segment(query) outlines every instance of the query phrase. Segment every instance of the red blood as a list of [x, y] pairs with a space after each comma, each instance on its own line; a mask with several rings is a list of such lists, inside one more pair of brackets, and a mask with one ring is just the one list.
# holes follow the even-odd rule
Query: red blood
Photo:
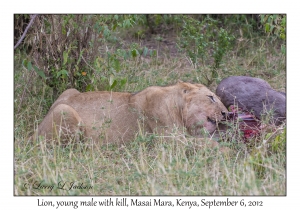
[[244, 142], [245, 142], [249, 139], [254, 137], [260, 134], [260, 121], [256, 117], [246, 110], [241, 110], [243, 109], [231, 105], [228, 109], [232, 111], [227, 114], [227, 120], [233, 121], [235, 123], [239, 122], [239, 127], [240, 131], [242, 131], [244, 135], [243, 136]]

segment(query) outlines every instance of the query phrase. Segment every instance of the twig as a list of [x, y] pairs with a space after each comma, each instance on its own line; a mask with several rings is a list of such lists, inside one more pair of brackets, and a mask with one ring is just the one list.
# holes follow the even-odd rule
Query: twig
[[92, 69], [96, 72], [98, 71], [95, 69], [90, 65], [89, 64], [84, 58], [81, 54], [81, 57], [86, 64]]
[[15, 50], [21, 43], [25, 37], [29, 28], [30, 28], [33, 23], [35, 18], [36, 18], [37, 14], [34, 15], [33, 16], [32, 14], [31, 19], [25, 30], [23, 34], [17, 43], [14, 47]]

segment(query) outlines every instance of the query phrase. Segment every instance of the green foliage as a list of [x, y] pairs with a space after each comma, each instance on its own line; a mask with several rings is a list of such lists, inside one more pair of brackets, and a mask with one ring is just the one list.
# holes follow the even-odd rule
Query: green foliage
[[286, 128], [283, 129], [285, 130], [281, 133], [275, 136], [274, 140], [272, 142], [271, 147], [273, 152], [278, 152], [287, 150], [286, 149]]
[[[186, 52], [188, 56], [191, 60], [193, 64], [195, 69], [198, 69], [205, 65], [210, 65], [212, 74], [211, 76], [212, 80], [217, 78], [217, 70], [220, 66], [221, 63], [224, 56], [228, 51], [232, 45], [232, 41], [234, 40], [234, 36], [229, 34], [225, 29], [219, 27], [217, 21], [209, 17], [205, 17], [202, 21], [200, 21], [190, 16], [182, 16], [183, 20], [183, 28], [181, 33], [179, 42], [180, 44], [180, 48]], [[213, 63], [208, 63], [211, 57], [213, 58]], [[207, 76], [208, 84], [212, 82]]]
[[[26, 38], [25, 43], [32, 46], [32, 57], [29, 57], [26, 62], [26, 68], [32, 70], [32, 65], [34, 62], [34, 69], [38, 75], [45, 79], [46, 84], [53, 88], [55, 94], [59, 94], [67, 88], [76, 88], [82, 91], [91, 90], [95, 89], [92, 83], [101, 77], [102, 82], [106, 82], [105, 89], [112, 89], [119, 83], [122, 87], [127, 79], [121, 78], [118, 82], [115, 75], [121, 71], [121, 60], [117, 58], [117, 54], [106, 49], [106, 53], [100, 54], [100, 56], [104, 61], [105, 65], [96, 72], [93, 64], [99, 56], [98, 52], [100, 48], [106, 47], [108, 43], [116, 43], [117, 38], [113, 35], [113, 31], [118, 27], [122, 27], [126, 29], [133, 26], [136, 22], [140, 21], [139, 16], [133, 15], [73, 15], [40, 15], [30, 34]], [[40, 58], [34, 60], [34, 56]]]
[[261, 21], [261, 23], [264, 27], [265, 32], [269, 35], [272, 34], [276, 35], [278, 37], [283, 40], [286, 40], [286, 15], [282, 14], [277, 14], [273, 15], [267, 14], [269, 15], [260, 15]]
[[216, 69], [218, 69], [222, 60], [222, 59], [228, 50], [230, 49], [231, 43], [234, 37], [229, 35], [227, 31], [222, 28], [221, 28], [217, 35], [217, 41], [212, 43], [213, 45], [213, 50], [214, 64], [213, 68]]
[[252, 35], [257, 35], [262, 34], [261, 30], [260, 29], [261, 27], [259, 19], [259, 15], [253, 14], [241, 14], [243, 15], [237, 14], [232, 14], [230, 15], [219, 15], [217, 19], [219, 20], [221, 25], [227, 29], [230, 33], [234, 33], [244, 38], [251, 38], [254, 36]]
[[[127, 84], [128, 79], [122, 75], [123, 71], [126, 67], [125, 61], [129, 59], [134, 59], [137, 63], [137, 58], [141, 58], [141, 56], [155, 56], [156, 50], [150, 50], [146, 47], [141, 47], [136, 44], [132, 44], [129, 49], [122, 49], [122, 45], [119, 45], [118, 39], [115, 35], [115, 31], [119, 29], [126, 30], [138, 24], [141, 25], [146, 25], [146, 15], [69, 15], [40, 15], [37, 22], [25, 41], [26, 44], [32, 46], [32, 56], [28, 57], [26, 62], [27, 68], [32, 69], [30, 65], [34, 64], [34, 68], [37, 74], [45, 80], [46, 84], [53, 88], [55, 97], [68, 88], [75, 88], [81, 91], [89, 91], [98, 89], [103, 90], [112, 90], [117, 88], [121, 89]], [[34, 60], [34, 56], [41, 58]]]
[[26, 59], [24, 59], [22, 63], [23, 67], [29, 71], [31, 71], [33, 69], [42, 79], [46, 79], [46, 77], [44, 73], [44, 72], [39, 69], [38, 68], [38, 67], [32, 65], [31, 61], [29, 61]]
[[[126, 69], [124, 61], [131, 58], [135, 59], [148, 55], [156, 52], [142, 46], [132, 47], [130, 52], [124, 53], [120, 56], [119, 52], [125, 48], [116, 35], [122, 31], [127, 32], [135, 27], [139, 26], [134, 35], [138, 39], [147, 37], [146, 28], [150, 28], [151, 33], [166, 33], [171, 30], [179, 33], [179, 47], [186, 53], [197, 72], [204, 75], [207, 85], [211, 84], [215, 79], [219, 79], [219, 70], [224, 57], [231, 49], [234, 39], [233, 33], [240, 31], [241, 35], [252, 36], [254, 29], [258, 29], [258, 24], [265, 24], [265, 30], [270, 33], [279, 33], [280, 38], [285, 38], [285, 26], [286, 20], [284, 15], [261, 15], [261, 22], [257, 21], [258, 15], [172, 15], [168, 14], [140, 15], [70, 15], [39, 15], [37, 20], [24, 42], [24, 46], [30, 47], [31, 55], [27, 59], [38, 69], [36, 73], [44, 79], [47, 85], [53, 88], [55, 95], [61, 93], [64, 89], [73, 87], [82, 91], [100, 89], [111, 90], [114, 83], [114, 88], [122, 88], [119, 84], [126, 80], [116, 74], [122, 74], [122, 70], [117, 70], [114, 66], [118, 61], [120, 69]], [[25, 25], [23, 21], [29, 21], [28, 15], [15, 15], [15, 21], [19, 30]], [[98, 72], [95, 71], [95, 61], [99, 56], [108, 63]], [[204, 66], [209, 67], [210, 74], [205, 73]], [[162, 36], [158, 35], [157, 41], [163, 41]], [[281, 51], [285, 53], [285, 46], [281, 45]], [[102, 83], [97, 88], [95, 82]]]

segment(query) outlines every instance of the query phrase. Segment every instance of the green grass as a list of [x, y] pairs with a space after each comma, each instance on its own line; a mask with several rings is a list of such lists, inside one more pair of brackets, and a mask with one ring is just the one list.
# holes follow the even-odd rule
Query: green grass
[[[120, 147], [109, 145], [100, 147], [87, 143], [80, 145], [73, 144], [63, 147], [55, 145], [47, 146], [43, 140], [35, 144], [22, 142], [15, 144], [15, 195], [21, 195], [285, 195], [285, 155], [280, 153], [265, 154], [266, 145], [260, 145], [261, 149], [256, 149], [255, 154], [249, 154], [244, 146], [232, 155], [225, 155], [216, 150], [206, 149], [194, 150], [193, 143], [183, 144], [179, 136], [167, 142], [159, 138], [155, 138], [149, 143], [137, 140], [128, 145]], [[92, 189], [75, 189], [69, 190], [70, 182], [76, 182], [77, 186], [82, 182], [84, 186], [92, 186]], [[46, 189], [32, 189], [36, 182], [55, 186], [52, 190]], [[57, 189], [60, 183], [66, 183], [65, 190]], [[27, 183], [26, 188], [23, 183]]]
[[[15, 58], [14, 135], [14, 195], [21, 195], [286, 195], [286, 147], [285, 124], [267, 132], [263, 132], [254, 144], [248, 145], [237, 142], [224, 142], [230, 147], [232, 152], [228, 154], [223, 154], [218, 151], [205, 148], [198, 150], [193, 150], [195, 143], [191, 140], [175, 134], [173, 139], [166, 141], [160, 137], [140, 135], [129, 144], [121, 146], [113, 145], [96, 145], [86, 142], [79, 144], [71, 143], [65, 147], [58, 145], [47, 144], [41, 139], [36, 142], [28, 141], [37, 125], [43, 118], [54, 101], [51, 88], [44, 85], [37, 75], [22, 68], [21, 63], [24, 55], [16, 53]], [[262, 78], [269, 82], [274, 89], [285, 92], [286, 82], [286, 72], [285, 55], [281, 53], [280, 46], [276, 41], [271, 42], [267, 37], [258, 37], [241, 40], [232, 51], [227, 54], [218, 71], [218, 78], [208, 87], [214, 92], [221, 79], [233, 75], [245, 75]], [[203, 83], [207, 82], [202, 74], [209, 74], [210, 68], [204, 65], [199, 72], [195, 70], [182, 53], [172, 58], [161, 52], [157, 58], [145, 58], [138, 60], [127, 60], [122, 63], [124, 69], [119, 73], [128, 77], [128, 82], [120, 91], [139, 91], [151, 85], [164, 85], [174, 83], [179, 79], [185, 81]], [[71, 182], [88, 187], [88, 189], [75, 189], [67, 190], [58, 189], [58, 184], [66, 183], [65, 189], [67, 189]], [[54, 186], [53, 190], [45, 189], [33, 189], [39, 182], [48, 187]], [[96, 89], [100, 85], [94, 84]]]

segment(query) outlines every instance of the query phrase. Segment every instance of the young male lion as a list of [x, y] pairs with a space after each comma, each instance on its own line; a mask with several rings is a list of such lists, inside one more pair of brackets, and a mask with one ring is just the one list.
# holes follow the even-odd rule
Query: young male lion
[[214, 132], [218, 121], [222, 120], [224, 116], [228, 111], [219, 99], [211, 91], [201, 84], [193, 84], [182, 82], [178, 82], [177, 84], [165, 87], [153, 86], [147, 88], [137, 93], [131, 93], [100, 91], [81, 93], [74, 89], [64, 91], [51, 107], [48, 113], [38, 128], [38, 135], [46, 136], [46, 139], [63, 139], [67, 140], [71, 137], [79, 138], [80, 134], [97, 142], [113, 143], [126, 142], [133, 140], [138, 132], [153, 133], [160, 135], [168, 136], [175, 128], [181, 132], [187, 131], [191, 136], [200, 137], [204, 129], [210, 133]]

